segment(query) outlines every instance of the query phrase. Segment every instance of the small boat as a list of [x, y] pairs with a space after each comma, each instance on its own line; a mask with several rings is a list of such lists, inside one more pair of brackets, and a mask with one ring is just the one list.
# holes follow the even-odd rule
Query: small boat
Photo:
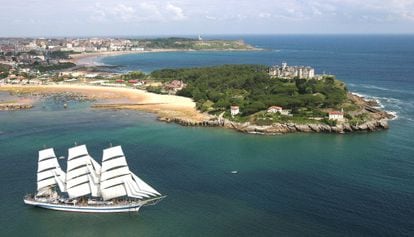
[[85, 145], [81, 145], [73, 147], [68, 150], [67, 169], [66, 174], [61, 168], [59, 164], [53, 148], [44, 149], [39, 151], [37, 175], [37, 190], [35, 194], [25, 195], [24, 200], [25, 204], [43, 208], [63, 211], [78, 212], [103, 213], [128, 212], [138, 212], [141, 207], [155, 204], [165, 197], [130, 171], [124, 154], [121, 146], [111, 147], [103, 150], [102, 165], [95, 161], [89, 154]]
[[238, 174], [238, 171], [237, 170], [233, 170], [232, 172], [231, 170], [231, 174]]

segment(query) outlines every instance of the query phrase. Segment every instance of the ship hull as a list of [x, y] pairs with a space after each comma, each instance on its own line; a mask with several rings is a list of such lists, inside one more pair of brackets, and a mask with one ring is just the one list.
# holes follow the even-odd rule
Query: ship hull
[[115, 205], [111, 206], [107, 205], [103, 206], [93, 206], [89, 205], [81, 206], [77, 205], [57, 204], [53, 203], [41, 202], [34, 200], [32, 200], [24, 199], [24, 203], [28, 205], [31, 205], [37, 207], [54, 210], [61, 211], [73, 212], [94, 213], [110, 213], [133, 212], [138, 212], [142, 204], [134, 203], [136, 204], [124, 205]]

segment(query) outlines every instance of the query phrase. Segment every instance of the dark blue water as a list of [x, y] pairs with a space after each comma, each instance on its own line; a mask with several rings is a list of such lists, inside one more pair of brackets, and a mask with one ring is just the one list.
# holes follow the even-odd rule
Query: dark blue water
[[[148, 72], [157, 68], [201, 66], [234, 63], [280, 64], [282, 60], [294, 64], [311, 65], [319, 72], [333, 73], [348, 84], [350, 90], [378, 99], [386, 109], [397, 113], [398, 119], [390, 122], [391, 129], [381, 132], [340, 135], [330, 134], [293, 134], [273, 137], [246, 135], [228, 130], [209, 128], [191, 128], [157, 122], [152, 114], [127, 111], [96, 111], [89, 108], [89, 103], [72, 103], [66, 111], [61, 103], [50, 100], [42, 101], [31, 111], [0, 112], [0, 180], [2, 192], [1, 203], [0, 236], [389, 236], [414, 236], [414, 99], [414, 75], [412, 71], [414, 64], [414, 36], [235, 36], [230, 38], [243, 38], [249, 43], [267, 49], [259, 52], [197, 52], [127, 55], [102, 59], [103, 63], [126, 66], [122, 70], [143, 70]], [[58, 155], [66, 155], [66, 149], [75, 142], [88, 144], [91, 153], [97, 160], [101, 160], [101, 150], [110, 142], [123, 145], [132, 170], [168, 197], [156, 206], [143, 208], [138, 215], [118, 214], [112, 215], [79, 214], [48, 211], [23, 206], [22, 197], [35, 188], [36, 152], [45, 144], [56, 147]], [[229, 174], [233, 170], [238, 170], [239, 174]]]
[[413, 111], [414, 87], [414, 76], [412, 72], [414, 65], [414, 35], [387, 36], [383, 35], [369, 36], [342, 35], [316, 36], [294, 36], [284, 35], [282, 36], [211, 36], [206, 38], [244, 39], [248, 43], [256, 47], [264, 49], [263, 51], [245, 52], [179, 52], [126, 55], [103, 58], [101, 62], [112, 65], [122, 65], [121, 71], [141, 70], [147, 72], [163, 68], [171, 68], [209, 66], [225, 64], [260, 64], [269, 65], [280, 64], [284, 61], [292, 65], [309, 65], [315, 68], [317, 73], [328, 73], [335, 74], [337, 78], [346, 82], [350, 90], [359, 93], [373, 97], [387, 104], [387, 109], [391, 111], [399, 110], [400, 114], [406, 119], [410, 119], [409, 111]]

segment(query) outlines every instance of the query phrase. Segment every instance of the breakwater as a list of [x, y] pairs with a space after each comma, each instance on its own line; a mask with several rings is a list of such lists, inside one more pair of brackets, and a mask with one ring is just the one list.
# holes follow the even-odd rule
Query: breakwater
[[5, 104], [0, 104], [0, 111], [9, 110], [24, 110], [29, 109], [33, 107], [34, 106], [30, 104], [26, 104], [10, 103], [3, 103]]

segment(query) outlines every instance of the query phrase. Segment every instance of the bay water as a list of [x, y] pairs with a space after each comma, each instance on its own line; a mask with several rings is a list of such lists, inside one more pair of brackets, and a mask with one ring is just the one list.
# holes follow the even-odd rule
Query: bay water
[[[0, 111], [0, 211], [0, 236], [264, 236], [414, 236], [414, 36], [407, 35], [391, 36], [380, 35], [258, 36], [237, 36], [207, 36], [203, 38], [243, 39], [248, 43], [266, 50], [250, 52], [183, 52], [138, 54], [101, 58], [100, 63], [120, 66], [119, 71], [141, 70], [148, 72], [161, 68], [172, 68], [241, 63], [274, 65], [284, 61], [292, 65], [311, 65], [319, 73], [331, 73], [347, 83], [349, 90], [379, 101], [384, 109], [396, 113], [397, 119], [390, 121], [390, 130], [372, 133], [334, 134], [292, 134], [276, 136], [248, 135], [225, 129], [188, 127], [158, 122], [155, 115], [137, 111], [106, 111], [90, 109], [91, 102], [68, 102], [68, 109], [63, 108], [63, 101], [50, 98], [40, 99], [30, 111]], [[103, 149], [108, 147], [109, 143], [122, 145], [132, 171], [168, 197], [157, 205], [142, 208], [138, 214], [88, 214], [57, 212], [23, 205], [23, 195], [35, 191], [36, 185], [37, 151], [45, 146], [54, 147], [58, 156], [67, 156], [67, 149], [76, 143], [87, 145], [92, 156], [100, 162]], [[0, 99], [6, 100], [13, 97], [1, 92]]]

